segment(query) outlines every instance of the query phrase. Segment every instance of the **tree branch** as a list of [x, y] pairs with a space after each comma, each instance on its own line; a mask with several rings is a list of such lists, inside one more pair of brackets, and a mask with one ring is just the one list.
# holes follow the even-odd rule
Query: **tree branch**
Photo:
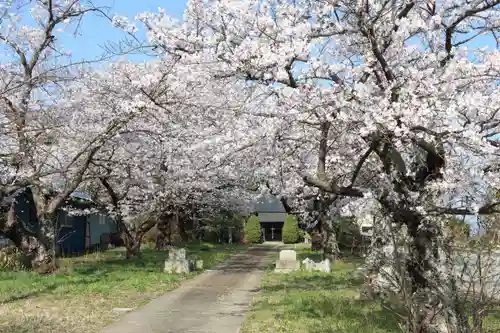
[[316, 187], [326, 192], [335, 194], [340, 196], [353, 197], [364, 197], [363, 192], [358, 189], [350, 187], [339, 187], [334, 183], [329, 183], [323, 180], [318, 179], [307, 174], [299, 172], [299, 174], [302, 178], [304, 182], [308, 185]]

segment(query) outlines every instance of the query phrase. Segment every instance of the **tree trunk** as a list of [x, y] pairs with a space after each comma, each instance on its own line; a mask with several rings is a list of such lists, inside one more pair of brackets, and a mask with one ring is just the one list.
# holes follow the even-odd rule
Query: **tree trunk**
[[421, 295], [420, 301], [413, 305], [415, 311], [414, 316], [417, 320], [416, 333], [420, 331], [442, 333], [471, 333], [463, 302], [461, 301], [456, 279], [454, 275], [454, 262], [452, 258], [451, 248], [444, 237], [440, 223], [422, 218], [417, 218], [408, 224], [411, 237], [411, 251], [408, 266], [408, 273], [411, 279], [413, 294]]
[[321, 214], [320, 218], [321, 222], [321, 229], [322, 241], [321, 245], [323, 250], [323, 260], [328, 259], [332, 262], [340, 258], [340, 253], [335, 232], [333, 228], [332, 221], [327, 218], [329, 217], [325, 214]]
[[121, 234], [122, 239], [126, 248], [126, 258], [129, 259], [139, 254], [143, 237], [150, 229], [154, 227], [156, 223], [154, 219], [149, 219], [137, 227], [132, 230], [130, 230], [124, 222], [121, 216], [118, 213], [115, 218], [116, 224], [117, 222], [118, 229]]
[[126, 259], [130, 259], [137, 256], [139, 254], [141, 246], [142, 240], [143, 235], [144, 237], [144, 233], [136, 233], [135, 237], [130, 237], [126, 236], [124, 241], [126, 249]]
[[40, 214], [39, 219], [43, 235], [48, 234], [52, 234], [51, 239], [47, 239], [47, 243], [50, 244], [50, 259], [51, 257], [50, 264], [50, 270], [55, 270], [58, 268], [57, 261], [57, 252], [59, 242], [58, 235], [59, 231], [59, 227], [55, 212], [51, 214]]
[[187, 242], [189, 239], [189, 237], [186, 231], [184, 221], [183, 216], [179, 216], [179, 213], [176, 213], [176, 222], [178, 229], [179, 235], [181, 238], [183, 242]]
[[52, 258], [50, 251], [49, 241], [42, 234], [39, 230], [27, 230], [21, 221], [16, 217], [15, 204], [14, 202], [10, 205], [7, 215], [0, 220], [0, 229], [14, 244], [19, 250], [21, 250], [28, 260], [30, 267], [26, 267], [37, 269], [47, 264], [51, 264]]
[[323, 243], [322, 245], [323, 249], [323, 259], [328, 259], [333, 262], [334, 261], [339, 259], [340, 257], [340, 250], [339, 250], [335, 232], [329, 228], [327, 230], [326, 227], [323, 231], [323, 235], [322, 239]]
[[[406, 230], [407, 235], [403, 237], [408, 247], [406, 256], [401, 263], [406, 270], [403, 274], [407, 275], [409, 284], [405, 292], [408, 298], [404, 301], [409, 308], [410, 319], [408, 321], [408, 328], [410, 333], [471, 333], [454, 274], [454, 262], [452, 258], [451, 248], [443, 234], [443, 230], [439, 221], [432, 221], [412, 210], [402, 207], [392, 212], [393, 220], [386, 223], [396, 222], [398, 226], [406, 226], [406, 228], [395, 228], [389, 227], [393, 236]], [[394, 270], [399, 267], [393, 257], [389, 262], [392, 262]], [[400, 283], [406, 281], [405, 276], [400, 276]]]
[[445, 258], [445, 281], [447, 281], [446, 288], [446, 294], [448, 297], [450, 305], [448, 309], [446, 318], [448, 327], [452, 328], [452, 332], [461, 333], [472, 333], [474, 325], [474, 321], [472, 328], [469, 324], [469, 321], [465, 307], [465, 304], [461, 296], [461, 291], [459, 290], [457, 278], [454, 273], [456, 264], [452, 249], [452, 241], [449, 237], [444, 238], [443, 251], [442, 251]]
[[167, 213], [162, 213], [159, 218], [157, 225], [156, 223], [157, 228], [157, 232], [156, 247], [157, 250], [161, 250], [165, 248], [165, 246], [171, 245], [171, 227], [173, 216], [173, 214]]
[[173, 221], [170, 221], [170, 223], [168, 223], [168, 235], [167, 237], [168, 241], [168, 245], [172, 245], [172, 234], [173, 232], [172, 227]]

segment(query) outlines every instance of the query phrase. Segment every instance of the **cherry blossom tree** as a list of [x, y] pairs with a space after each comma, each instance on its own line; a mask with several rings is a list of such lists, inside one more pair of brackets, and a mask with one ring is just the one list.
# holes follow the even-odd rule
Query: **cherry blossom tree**
[[[1, 64], [2, 78], [0, 89], [1, 108], [0, 119], [1, 124], [0, 135], [1, 148], [0, 157], [1, 173], [0, 199], [14, 195], [17, 190], [30, 187], [36, 204], [39, 227], [32, 230], [15, 218], [12, 202], [7, 219], [2, 216], [1, 229], [16, 245], [32, 258], [35, 265], [50, 261], [49, 245], [56, 212], [85, 179], [91, 161], [107, 140], [113, 137], [118, 129], [133, 117], [141, 106], [129, 105], [119, 114], [102, 116], [85, 93], [82, 81], [94, 79], [87, 62], [75, 63], [71, 60], [70, 53], [59, 44], [58, 37], [66, 29], [77, 28], [85, 15], [95, 13], [103, 13], [104, 8], [94, 7], [91, 2], [75, 0], [45, 1], [32, 1], [28, 3], [11, 2], [1, 8], [1, 23], [0, 40], [6, 61]], [[24, 25], [24, 20], [34, 21], [30, 26]]]
[[[468, 332], [468, 323], [460, 307], [447, 244], [439, 216], [445, 214], [488, 214], [497, 210], [498, 201], [489, 199], [488, 190], [498, 188], [498, 145], [494, 138], [498, 131], [500, 57], [498, 52], [499, 2], [495, 0], [461, 1], [334, 1], [284, 0], [210, 1], [192, 0], [183, 21], [179, 23], [168, 18], [164, 12], [140, 16], [152, 42], [169, 54], [176, 54], [187, 63], [196, 64], [211, 74], [213, 79], [237, 78], [248, 89], [264, 91], [274, 103], [271, 109], [245, 109], [261, 119], [272, 119], [269, 125], [258, 129], [268, 137], [261, 146], [263, 154], [270, 153], [280, 166], [270, 177], [277, 182], [286, 173], [287, 182], [280, 185], [289, 191], [304, 184], [316, 188], [329, 204], [342, 197], [374, 197], [384, 214], [387, 227], [394, 227], [389, 234], [405, 240], [408, 252], [403, 256], [406, 277], [410, 283], [414, 320], [408, 322], [410, 332], [433, 331]], [[440, 304], [443, 309], [438, 317], [426, 310], [429, 303]], [[456, 199], [472, 193], [474, 200], [466, 206], [457, 204]], [[474, 46], [487, 40], [491, 48]]]
[[181, 77], [190, 68], [179, 64], [177, 57], [167, 57], [139, 65], [124, 61], [113, 63], [100, 73], [96, 81], [89, 81], [85, 95], [93, 97], [101, 116], [109, 114], [113, 118], [129, 105], [141, 106], [141, 111], [117, 131], [115, 136], [107, 141], [90, 162], [89, 181], [82, 183], [81, 187], [94, 194], [95, 200], [112, 212], [117, 223], [129, 256], [138, 255], [144, 234], [157, 224], [159, 229], [176, 222], [185, 241], [188, 236], [181, 226], [204, 206], [203, 219], [211, 215], [210, 210], [238, 210], [245, 202], [237, 191], [243, 192], [247, 181], [241, 173], [234, 172], [231, 166], [213, 162], [213, 156], [223, 156], [228, 146], [234, 144], [235, 139], [227, 134], [237, 126], [227, 114], [228, 105], [224, 105], [231, 97], [220, 99], [218, 103], [207, 103], [206, 99], [214, 101], [215, 86], [203, 95], [204, 81], [186, 80]]
[[[156, 61], [139, 65], [124, 61], [111, 63], [96, 70], [88, 62], [75, 63], [57, 40], [57, 35], [70, 27], [78, 26], [80, 20], [88, 13], [106, 14], [103, 10], [83, 1], [33, 1], [19, 8], [14, 5], [2, 8], [3, 31], [0, 36], [9, 61], [2, 65], [3, 80], [2, 91], [1, 189], [2, 199], [14, 195], [18, 189], [30, 188], [35, 199], [40, 228], [32, 231], [15, 218], [12, 205], [7, 220], [2, 220], [1, 230], [38, 264], [50, 261], [50, 240], [55, 237], [53, 225], [56, 211], [62, 207], [75, 190], [90, 189], [100, 195], [94, 198], [115, 213], [130, 256], [138, 252], [143, 234], [163, 215], [182, 210], [187, 217], [194, 206], [201, 205], [223, 209], [236, 209], [244, 203], [245, 189], [255, 178], [248, 168], [234, 168], [236, 161], [227, 152], [253, 145], [260, 136], [243, 136], [248, 125], [260, 126], [255, 119], [251, 125], [246, 117], [234, 118], [234, 111], [246, 92], [237, 86], [228, 92], [226, 84], [218, 84], [207, 87], [211, 74], [192, 70], [188, 64], [180, 63], [177, 55], [167, 55]], [[22, 28], [22, 13], [29, 11], [36, 25]], [[115, 26], [127, 25], [123, 19], [116, 17], [112, 20]], [[137, 226], [134, 221], [148, 215], [144, 223]]]

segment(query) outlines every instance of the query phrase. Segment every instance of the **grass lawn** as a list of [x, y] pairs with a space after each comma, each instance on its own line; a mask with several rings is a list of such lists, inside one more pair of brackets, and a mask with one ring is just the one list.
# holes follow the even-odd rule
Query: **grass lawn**
[[[90, 254], [80, 257], [61, 259], [61, 272], [52, 276], [42, 276], [29, 272], [8, 272], [0, 271], [0, 333], [29, 333], [33, 332], [54, 333], [94, 332], [124, 313], [118, 308], [137, 308], [151, 299], [175, 288], [184, 280], [197, 274], [198, 272], [182, 276], [163, 273], [163, 263], [169, 253], [146, 248], [142, 250], [141, 258], [129, 260], [124, 259], [124, 249], [115, 249], [99, 253]], [[244, 245], [227, 245], [191, 244], [186, 246], [189, 258], [195, 256], [204, 260], [204, 267], [209, 268], [221, 262], [231, 255], [243, 249]]]
[[[396, 315], [386, 310], [382, 309], [379, 305], [357, 299], [362, 281], [355, 278], [353, 274], [356, 268], [362, 264], [362, 260], [348, 258], [334, 263], [331, 274], [318, 272], [297, 272], [285, 274], [281, 274], [270, 271], [266, 273], [261, 285], [262, 291], [254, 300], [253, 308], [247, 315], [240, 333], [378, 333], [398, 333], [402, 332]], [[485, 320], [485, 326], [489, 329], [488, 333], [500, 332], [500, 316], [493, 314]], [[305, 247], [295, 247], [300, 261], [308, 257], [316, 261], [322, 260], [318, 254]]]

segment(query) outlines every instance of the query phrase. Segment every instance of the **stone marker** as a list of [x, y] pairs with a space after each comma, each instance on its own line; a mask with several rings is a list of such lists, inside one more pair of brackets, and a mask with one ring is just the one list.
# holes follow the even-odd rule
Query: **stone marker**
[[326, 259], [318, 263], [317, 263], [312, 260], [308, 258], [307, 258], [301, 262], [304, 264], [304, 270], [308, 272], [315, 271], [319, 271], [329, 273], [331, 272], [331, 263], [329, 259]]
[[330, 273], [331, 273], [331, 262], [327, 257], [326, 259], [317, 264], [316, 263], [316, 268], [323, 272]]
[[183, 248], [171, 248], [169, 251], [169, 258], [165, 261], [164, 266], [164, 272], [169, 273], [183, 274], [191, 272], [195, 270], [203, 270], [203, 260], [188, 260], [186, 257], [186, 250]]
[[280, 250], [279, 258], [276, 262], [275, 272], [288, 272], [295, 271], [300, 269], [300, 263], [296, 258], [296, 251], [292, 250], [282, 250], [281, 252]]
[[305, 271], [309, 272], [313, 270], [315, 265], [315, 262], [309, 258], [307, 258], [302, 261], [302, 262]]
[[174, 248], [169, 249], [169, 259], [165, 261], [164, 272], [169, 273], [175, 273], [179, 274], [188, 273], [192, 271], [190, 263], [186, 258], [186, 253], [185, 249], [181, 248], [180, 249]]
[[164, 271], [167, 273], [175, 273], [179, 274], [188, 273], [192, 270], [190, 268], [189, 262], [188, 260], [176, 261], [166, 260], [168, 261], [165, 261]]
[[279, 256], [279, 260], [294, 261], [298, 260], [297, 259], [295, 250], [281, 250]]
[[172, 261], [179, 260], [185, 260], [186, 258], [186, 250], [183, 248], [171, 248], [169, 251], [169, 260], [174, 260]]

